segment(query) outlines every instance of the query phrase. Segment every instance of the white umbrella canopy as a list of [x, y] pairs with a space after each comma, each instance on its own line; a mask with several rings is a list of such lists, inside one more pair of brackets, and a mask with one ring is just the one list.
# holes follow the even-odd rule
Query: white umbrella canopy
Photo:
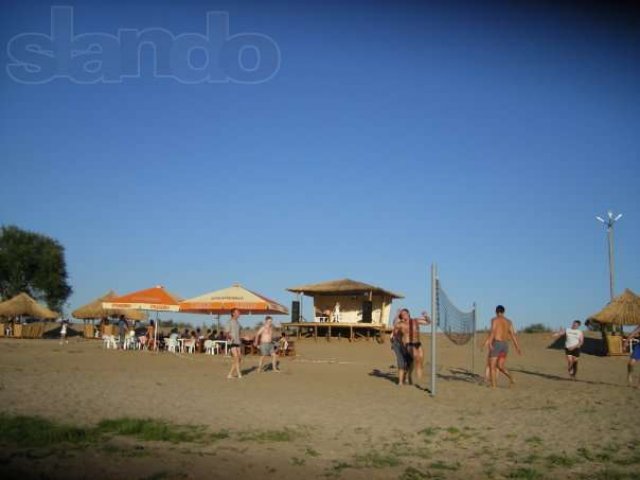
[[228, 314], [232, 309], [237, 309], [243, 314], [258, 314], [287, 315], [288, 311], [286, 307], [260, 294], [247, 289], [239, 284], [235, 284], [230, 287], [208, 293], [180, 302], [180, 312], [189, 313], [212, 314]]

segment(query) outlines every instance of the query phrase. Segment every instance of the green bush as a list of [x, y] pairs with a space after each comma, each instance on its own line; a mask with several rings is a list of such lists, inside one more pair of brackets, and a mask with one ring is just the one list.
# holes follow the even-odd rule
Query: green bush
[[543, 324], [541, 323], [536, 323], [528, 326], [523, 329], [524, 334], [525, 333], [548, 333], [552, 331], [552, 330]]

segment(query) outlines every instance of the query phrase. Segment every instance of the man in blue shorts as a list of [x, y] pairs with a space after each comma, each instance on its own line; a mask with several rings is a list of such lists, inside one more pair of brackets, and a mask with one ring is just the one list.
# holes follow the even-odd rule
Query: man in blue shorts
[[[633, 369], [636, 362], [640, 360], [640, 343], [636, 342], [631, 348], [631, 352], [627, 367], [628, 375], [628, 380], [629, 386], [633, 386]], [[626, 337], [625, 341], [628, 342], [632, 339], [638, 337], [640, 334], [640, 326], [638, 326]], [[640, 378], [638, 384], [636, 388], [640, 388]]]

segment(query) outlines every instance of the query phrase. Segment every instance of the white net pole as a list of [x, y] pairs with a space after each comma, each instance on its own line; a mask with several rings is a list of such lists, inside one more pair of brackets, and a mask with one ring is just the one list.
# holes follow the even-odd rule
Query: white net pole
[[431, 269], [431, 326], [431, 381], [430, 394], [433, 398], [436, 394], [436, 338], [438, 319], [437, 290], [437, 268], [435, 264], [432, 264]]

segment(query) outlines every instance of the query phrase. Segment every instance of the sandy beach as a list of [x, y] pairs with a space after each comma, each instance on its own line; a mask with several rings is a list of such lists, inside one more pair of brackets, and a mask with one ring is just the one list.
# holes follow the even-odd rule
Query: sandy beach
[[[226, 379], [230, 359], [219, 356], [104, 350], [101, 342], [74, 338], [64, 346], [53, 340], [0, 340], [0, 397], [5, 421], [18, 415], [43, 417], [61, 424], [90, 427], [105, 419], [154, 419], [207, 435], [181, 442], [145, 441], [131, 435], [107, 435], [88, 443], [43, 445], [15, 444], [3, 437], [0, 474], [28, 478], [270, 478], [634, 478], [640, 463], [640, 430], [637, 425], [640, 391], [626, 386], [626, 357], [581, 356], [577, 382], [567, 379], [563, 350], [549, 349], [549, 334], [522, 335], [523, 356], [511, 355], [508, 364], [515, 376], [516, 386], [509, 389], [502, 378], [498, 390], [487, 389], [471, 371], [471, 348], [455, 346], [443, 337], [439, 341], [438, 391], [435, 399], [416, 386], [397, 387], [390, 343], [303, 340], [297, 343], [297, 357], [281, 359], [281, 373], [256, 371], [258, 357], [244, 358], [244, 379]], [[478, 350], [475, 374], [482, 373], [484, 354]]]

